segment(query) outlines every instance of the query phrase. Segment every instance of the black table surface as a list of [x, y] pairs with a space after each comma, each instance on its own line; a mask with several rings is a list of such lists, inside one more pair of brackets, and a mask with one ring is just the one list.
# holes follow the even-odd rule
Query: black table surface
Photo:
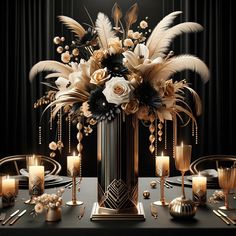
[[[23, 204], [24, 200], [29, 199], [28, 190], [20, 190], [14, 207], [0, 210], [6, 212], [8, 217], [13, 212], [18, 209], [22, 210], [27, 208], [27, 213], [11, 227], [8, 223], [4, 226], [0, 225], [0, 236], [25, 236], [30, 235], [34, 236], [61, 235], [75, 236], [84, 235], [88, 236], [93, 235], [108, 235], [112, 236], [119, 235], [126, 235], [130, 234], [135, 235], [175, 235], [179, 233], [185, 233], [193, 235], [223, 235], [235, 235], [236, 231], [236, 226], [232, 225], [228, 226], [215, 215], [211, 211], [218, 208], [224, 202], [214, 203], [209, 203], [204, 207], [198, 207], [195, 217], [189, 220], [176, 220], [171, 217], [169, 213], [168, 207], [158, 207], [158, 218], [154, 219], [151, 215], [150, 210], [150, 203], [160, 199], [159, 184], [156, 189], [151, 189], [150, 182], [156, 178], [139, 178], [139, 201], [143, 203], [146, 218], [145, 221], [91, 221], [90, 217], [93, 204], [96, 200], [97, 194], [97, 178], [83, 178], [81, 185], [81, 191], [77, 194], [78, 200], [84, 201], [85, 213], [81, 220], [78, 219], [79, 206], [69, 207], [71, 206], [62, 206], [62, 220], [58, 222], [45, 222], [45, 214], [40, 214], [34, 218], [29, 214], [34, 206]], [[170, 201], [181, 195], [181, 189], [180, 185], [176, 185], [169, 189], [165, 188], [165, 192], [166, 200]], [[71, 200], [71, 190], [66, 189], [63, 198], [64, 203]], [[186, 185], [185, 189], [187, 198], [192, 198], [192, 188]], [[150, 199], [144, 199], [142, 195], [144, 190], [150, 191]], [[55, 193], [59, 187], [44, 190], [50, 193]], [[208, 189], [208, 199], [216, 189]], [[236, 200], [233, 200], [231, 193], [231, 202], [236, 208]], [[236, 211], [230, 211], [231, 216], [236, 216]]]

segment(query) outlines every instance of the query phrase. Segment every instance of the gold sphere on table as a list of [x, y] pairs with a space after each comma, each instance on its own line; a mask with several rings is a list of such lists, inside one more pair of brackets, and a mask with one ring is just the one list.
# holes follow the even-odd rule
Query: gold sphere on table
[[150, 184], [151, 188], [156, 188], [157, 184], [157, 182], [155, 181], [151, 181]]
[[145, 199], [149, 199], [150, 195], [150, 192], [147, 190], [146, 189], [143, 193], [144, 200]]
[[171, 201], [169, 205], [169, 211], [170, 215], [174, 218], [178, 218], [179, 219], [183, 218], [188, 219], [186, 218], [191, 218], [195, 215], [197, 208], [195, 204], [192, 200], [181, 197], [178, 197]]

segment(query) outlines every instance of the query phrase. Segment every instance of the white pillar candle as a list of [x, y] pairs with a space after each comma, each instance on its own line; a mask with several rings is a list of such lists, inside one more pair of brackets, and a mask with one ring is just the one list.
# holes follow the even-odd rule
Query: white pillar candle
[[176, 146], [175, 149], [175, 164], [177, 170], [186, 172], [185, 171], [189, 170], [191, 159], [192, 146], [190, 145], [184, 145], [182, 141], [182, 144], [180, 146]]
[[14, 205], [15, 201], [16, 190], [15, 187], [15, 179], [10, 179], [9, 177], [7, 178], [2, 180], [2, 203], [3, 207], [6, 207]]
[[200, 176], [193, 176], [192, 179], [192, 185], [193, 201], [199, 205], [204, 205], [206, 201], [207, 191], [207, 178], [199, 175]]
[[29, 166], [29, 189], [30, 195], [35, 196], [40, 196], [44, 191], [44, 166]]
[[2, 180], [7, 178], [5, 177], [7, 176], [2, 175], [4, 176], [0, 176], [0, 196], [2, 196]]
[[41, 163], [41, 156], [38, 156], [37, 154], [37, 156], [33, 154], [32, 156], [26, 156], [26, 162], [27, 170], [29, 170], [29, 166], [39, 166]]
[[79, 176], [80, 174], [80, 173], [81, 157], [77, 156], [75, 156], [75, 154], [72, 156], [67, 156], [67, 171], [69, 176]]
[[164, 157], [163, 152], [161, 156], [156, 156], [156, 172], [157, 176], [169, 176], [169, 156], [165, 156]]

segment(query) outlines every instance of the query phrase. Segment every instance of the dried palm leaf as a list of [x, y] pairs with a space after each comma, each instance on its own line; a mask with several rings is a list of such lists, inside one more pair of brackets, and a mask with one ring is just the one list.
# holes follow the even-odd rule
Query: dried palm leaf
[[136, 3], [134, 4], [130, 7], [126, 13], [125, 17], [126, 27], [126, 34], [130, 28], [130, 26], [136, 22], [138, 18], [138, 4]]
[[115, 35], [114, 31], [112, 29], [112, 25], [108, 17], [104, 14], [99, 12], [98, 15], [96, 22], [95, 21], [96, 27], [96, 31], [97, 31], [100, 43], [100, 47], [104, 48], [102, 49], [107, 49], [108, 47], [108, 41], [106, 41], [110, 38], [113, 38]]
[[61, 77], [68, 77], [69, 74], [73, 72], [73, 69], [70, 67], [62, 63], [56, 61], [48, 60], [46, 61], [41, 61], [36, 64], [31, 68], [29, 76], [30, 81], [32, 81], [35, 76], [40, 72], [45, 71], [52, 71], [61, 73], [63, 76]]
[[122, 12], [121, 9], [117, 3], [115, 3], [112, 9], [112, 17], [114, 21], [116, 29], [118, 29], [118, 25], [120, 20], [122, 16]]
[[63, 24], [64, 24], [75, 33], [76, 36], [80, 38], [83, 38], [84, 34], [85, 36], [86, 31], [83, 26], [73, 19], [69, 17], [65, 16], [58, 16], [59, 20], [63, 22]]
[[159, 41], [163, 35], [164, 33], [169, 27], [173, 22], [176, 17], [183, 12], [179, 11], [175, 11], [164, 17], [157, 25], [152, 32], [149, 38], [148, 39], [146, 44], [149, 49], [150, 55], [153, 55], [154, 51], [156, 47], [156, 45]]
[[155, 47], [152, 47], [152, 52], [150, 53], [150, 57], [151, 59], [155, 59], [157, 57], [161, 57], [165, 56], [165, 53], [168, 49], [171, 43], [175, 37], [184, 33], [197, 32], [203, 30], [203, 28], [200, 24], [193, 22], [186, 22], [177, 25], [167, 30], [160, 36], [158, 42], [156, 42]]

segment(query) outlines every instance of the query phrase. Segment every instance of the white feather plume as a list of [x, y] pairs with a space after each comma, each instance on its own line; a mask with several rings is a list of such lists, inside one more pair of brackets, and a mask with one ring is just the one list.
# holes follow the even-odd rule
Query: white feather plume
[[58, 72], [60, 73], [66, 77], [68, 77], [69, 74], [73, 72], [73, 69], [70, 67], [62, 63], [55, 61], [51, 60], [47, 60], [45, 61], [41, 61], [36, 64], [31, 68], [29, 76], [30, 81], [32, 81], [35, 76], [40, 72], [45, 71], [49, 71]]
[[165, 33], [160, 37], [158, 42], [156, 44], [155, 48], [150, 56], [151, 59], [155, 59], [157, 57], [162, 57], [166, 54], [164, 54], [168, 49], [171, 43], [175, 37], [184, 33], [197, 32], [203, 30], [203, 28], [200, 24], [193, 22], [186, 22], [177, 25], [165, 31]]
[[104, 14], [100, 12], [99, 11], [97, 18], [96, 23], [95, 21], [96, 27], [96, 31], [97, 31], [100, 43], [100, 45], [103, 49], [107, 49], [108, 47], [108, 41], [106, 41], [110, 38], [113, 38], [115, 35], [114, 31], [112, 29], [112, 25], [108, 17]]
[[154, 84], [156, 79], [156, 81], [162, 80], [166, 80], [171, 77], [171, 76], [177, 72], [180, 72], [184, 70], [191, 70], [199, 74], [205, 83], [209, 78], [209, 72], [208, 68], [204, 62], [198, 58], [194, 56], [190, 55], [179, 55], [181, 56], [174, 57], [172, 58], [160, 65], [160, 64], [156, 65], [152, 70], [148, 72], [149, 76], [149, 78]]
[[83, 26], [73, 19], [69, 17], [65, 16], [58, 16], [59, 20], [63, 22], [68, 28], [72, 30], [76, 35], [77, 36], [80, 38], [81, 38], [85, 35], [86, 31]]
[[154, 52], [156, 45], [159, 41], [163, 35], [163, 34], [169, 27], [173, 22], [176, 17], [183, 12], [181, 11], [177, 11], [173, 12], [164, 17], [156, 26], [148, 39], [146, 45], [149, 49], [149, 52], [151, 56]]
[[48, 79], [53, 78], [62, 77], [66, 79], [68, 79], [68, 76], [65, 76], [65, 74], [59, 73], [53, 73], [49, 74], [44, 78]]

